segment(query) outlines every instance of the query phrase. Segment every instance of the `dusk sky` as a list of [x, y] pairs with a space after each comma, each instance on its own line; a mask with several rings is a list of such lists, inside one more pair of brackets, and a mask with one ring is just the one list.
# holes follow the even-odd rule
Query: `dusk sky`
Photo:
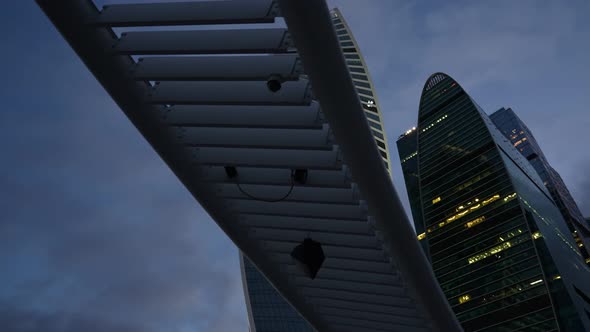
[[[248, 326], [236, 247], [195, 201], [118, 108], [33, 1], [9, 1], [0, 10], [1, 62], [4, 78], [0, 84], [0, 150], [2, 154], [0, 170], [0, 331], [21, 332], [171, 331], [175, 332], [246, 331]], [[550, 163], [560, 173], [585, 215], [590, 216], [590, 35], [590, 1], [458, 1], [454, 3], [380, 0], [331, 1], [328, 5], [339, 7], [360, 45], [375, 84], [392, 153], [394, 184], [408, 207], [395, 140], [403, 132], [416, 124], [419, 99], [423, 84], [431, 73], [441, 71], [453, 76], [489, 114], [501, 107], [511, 107], [533, 132]], [[96, 1], [101, 5], [116, 1]]]

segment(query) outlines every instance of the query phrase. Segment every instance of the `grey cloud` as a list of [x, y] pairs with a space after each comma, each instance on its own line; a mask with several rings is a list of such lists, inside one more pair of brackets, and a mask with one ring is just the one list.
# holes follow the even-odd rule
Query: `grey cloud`
[[39, 331], [48, 332], [80, 332], [78, 331], [93, 332], [117, 331], [124, 332], [150, 332], [146, 327], [139, 324], [130, 325], [102, 320], [98, 320], [80, 315], [63, 312], [45, 313], [29, 310], [20, 310], [4, 305], [0, 307], [0, 325], [4, 331], [17, 332], [35, 332]]
[[[4, 70], [6, 86], [0, 92], [5, 104], [0, 116], [0, 149], [4, 157], [0, 166], [0, 324], [1, 331], [130, 331], [218, 331], [220, 326], [229, 331], [245, 331], [247, 324], [236, 248], [190, 195], [129, 122], [32, 2], [15, 5], [14, 11], [26, 11], [29, 25], [12, 43], [13, 52], [2, 52], [0, 59], [5, 63], [19, 63]], [[2, 23], [9, 24], [12, 19], [6, 18]]]

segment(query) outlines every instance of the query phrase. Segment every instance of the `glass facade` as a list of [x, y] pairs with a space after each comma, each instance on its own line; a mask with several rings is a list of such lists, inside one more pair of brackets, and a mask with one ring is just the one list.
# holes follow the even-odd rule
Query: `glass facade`
[[583, 287], [588, 293], [590, 270], [585, 266], [576, 244], [550, 194], [531, 165], [497, 129], [489, 118], [455, 80], [439, 72], [429, 78], [422, 92], [417, 128], [404, 133], [397, 142], [418, 237], [430, 258], [433, 270], [452, 308], [466, 331], [580, 331], [590, 328], [590, 321], [584, 313], [584, 300], [574, 292], [574, 287]]
[[[241, 259], [242, 269], [242, 275], [248, 310], [251, 332], [315, 331], [276, 290], [246, 257], [242, 255]], [[382, 115], [380, 111], [380, 107], [371, 78], [358, 46], [347, 24], [337, 8], [331, 11], [333, 25], [340, 42], [341, 48], [367, 120], [374, 137], [378, 150], [387, 169], [391, 175], [389, 150], [385, 131], [382, 122]]]
[[380, 111], [380, 107], [368, 69], [360, 52], [359, 47], [351, 31], [339, 10], [336, 8], [331, 11], [333, 24], [340, 43], [341, 48], [350, 72], [352, 79], [357, 91], [369, 125], [375, 139], [376, 144], [388, 171], [390, 171], [390, 159], [386, 133], [382, 124], [382, 115]]
[[281, 331], [290, 332], [310, 332], [315, 331], [299, 314], [275, 289], [248, 259], [241, 255], [242, 272], [242, 276], [247, 304], [250, 324], [250, 331], [269, 332], [277, 332]]
[[586, 263], [590, 265], [590, 227], [586, 221], [558, 172], [551, 167], [530, 130], [511, 108], [502, 108], [490, 115], [490, 118], [501, 132], [522, 155], [529, 161], [536, 171], [549, 191], [554, 201], [557, 205], [570, 231], [571, 232]]
[[[405, 184], [409, 198], [411, 211], [413, 218], [416, 232], [421, 245], [427, 257], [430, 258], [428, 246], [428, 241], [425, 235], [426, 229], [422, 217], [422, 211], [419, 187], [418, 164], [417, 156], [418, 152], [417, 139], [417, 132], [415, 127], [400, 136], [397, 142], [398, 151], [404, 176]], [[434, 201], [440, 201], [436, 197]]]

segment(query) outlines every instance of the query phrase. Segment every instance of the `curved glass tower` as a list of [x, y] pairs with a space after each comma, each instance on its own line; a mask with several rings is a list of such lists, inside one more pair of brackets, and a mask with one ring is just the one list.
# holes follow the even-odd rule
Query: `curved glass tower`
[[[478, 105], [453, 78], [438, 72], [428, 79], [422, 92], [417, 128], [404, 134], [397, 143], [409, 148], [400, 151], [406, 183], [414, 184], [409, 191], [418, 237], [430, 258], [434, 272], [452, 308], [466, 331], [580, 331], [590, 328], [590, 315], [587, 311], [590, 273], [581, 257], [574, 240], [550, 194], [531, 165], [502, 134]], [[417, 148], [414, 155], [412, 145]]]
[[366, 117], [376, 142], [379, 151], [385, 163], [386, 168], [390, 173], [390, 159], [387, 138], [382, 121], [382, 116], [378, 100], [371, 77], [365, 62], [360, 52], [360, 49], [351, 31], [339, 10], [336, 8], [331, 11], [333, 24], [335, 29], [354, 84], [363, 108], [364, 108]]
[[[312, 327], [293, 309], [246, 257], [241, 256], [241, 261], [242, 276], [251, 332], [291, 331], [296, 332], [314, 331]], [[369, 72], [360, 51], [359, 47], [338, 8], [331, 11], [332, 21], [354, 84], [356, 89], [377, 146], [387, 170], [391, 173], [389, 149], [380, 111], [380, 107]]]

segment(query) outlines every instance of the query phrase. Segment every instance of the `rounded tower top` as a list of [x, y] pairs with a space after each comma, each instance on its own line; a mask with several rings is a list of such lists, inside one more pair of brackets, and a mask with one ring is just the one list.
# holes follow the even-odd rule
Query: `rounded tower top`
[[423, 88], [423, 92], [428, 91], [435, 86], [435, 85], [448, 78], [450, 78], [450, 76], [446, 74], [441, 72], [439, 72], [432, 74], [427, 80]]

